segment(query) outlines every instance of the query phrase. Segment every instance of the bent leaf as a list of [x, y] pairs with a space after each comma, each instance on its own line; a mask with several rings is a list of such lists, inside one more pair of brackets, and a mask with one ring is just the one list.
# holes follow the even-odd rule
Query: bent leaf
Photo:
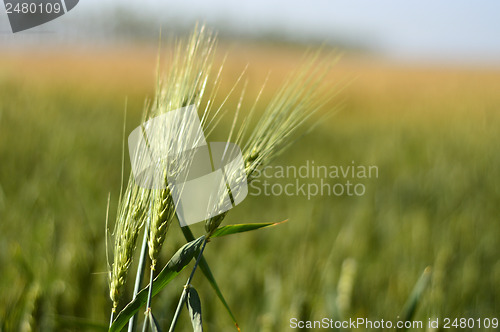
[[150, 310], [148, 313], [148, 318], [150, 322], [151, 328], [153, 332], [161, 332], [161, 329], [158, 322]]
[[186, 303], [188, 307], [191, 320], [194, 332], [203, 332], [202, 322], [201, 309], [201, 302], [198, 294], [196, 290], [191, 286], [188, 289], [188, 294]]
[[[198, 239], [191, 241], [180, 248], [172, 257], [166, 265], [154, 280], [153, 283], [152, 295], [154, 296], [160, 292], [163, 288], [181, 272], [189, 263], [201, 246], [206, 236], [201, 236]], [[132, 316], [147, 302], [148, 292], [148, 286], [147, 286], [137, 294], [136, 298], [129, 303], [125, 307], [118, 315], [109, 329], [110, 332], [118, 332], [124, 327]]]

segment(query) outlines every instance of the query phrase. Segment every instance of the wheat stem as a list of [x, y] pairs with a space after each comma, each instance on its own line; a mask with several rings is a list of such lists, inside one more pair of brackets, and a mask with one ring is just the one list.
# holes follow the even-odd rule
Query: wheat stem
[[[148, 253], [147, 248], [148, 248], [147, 244], [148, 238], [148, 232], [147, 228], [144, 232], [143, 240], [141, 248], [140, 259], [138, 265], [138, 269], [136, 275], [136, 277], [132, 299], [134, 300], [137, 294], [140, 290], [140, 287], [143, 279], [145, 266], [146, 266], [146, 262]], [[128, 332], [132, 332], [135, 330], [136, 320], [138, 315], [137, 313], [130, 319], [128, 327]]]
[[145, 318], [142, 331], [145, 332], [146, 332], [147, 328], [148, 319], [148, 315], [151, 310], [152, 292], [152, 286], [153, 282], [154, 270], [153, 265], [151, 266], [150, 275], [149, 288], [148, 293], [148, 297], [145, 314]]
[[115, 307], [113, 307], [111, 311], [110, 318], [109, 327], [111, 327], [114, 319]]

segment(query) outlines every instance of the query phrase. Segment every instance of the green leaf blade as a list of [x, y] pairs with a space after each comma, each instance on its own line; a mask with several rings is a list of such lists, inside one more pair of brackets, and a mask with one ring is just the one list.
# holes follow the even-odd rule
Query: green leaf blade
[[[401, 317], [403, 317], [404, 321], [412, 321], [415, 314], [418, 306], [423, 295], [431, 279], [432, 269], [429, 265], [424, 271], [415, 285], [404, 307]], [[408, 329], [406, 328], [402, 329], [398, 329], [399, 331], [403, 330], [404, 331]]]
[[284, 223], [288, 220], [283, 220], [285, 221], [270, 223], [257, 223], [241, 224], [227, 225], [219, 228], [210, 236], [213, 238], [225, 236], [233, 234], [241, 233], [274, 226]]

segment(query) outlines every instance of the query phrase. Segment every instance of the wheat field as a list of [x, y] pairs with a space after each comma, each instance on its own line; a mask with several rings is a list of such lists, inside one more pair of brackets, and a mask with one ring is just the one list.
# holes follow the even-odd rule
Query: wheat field
[[[429, 284], [420, 297], [414, 318], [425, 321], [431, 318], [498, 318], [500, 291], [500, 253], [498, 248], [500, 204], [500, 130], [500, 71], [487, 68], [464, 68], [399, 64], [348, 53], [340, 59], [327, 79], [342, 88], [338, 96], [325, 107], [325, 111], [341, 103], [342, 109], [322, 122], [273, 162], [273, 166], [290, 165], [299, 167], [309, 161], [322, 166], [377, 165], [378, 177], [359, 180], [367, 190], [360, 196], [251, 195], [228, 216], [224, 223], [273, 222], [288, 219], [285, 224], [251, 233], [214, 240], [204, 255], [243, 331], [290, 331], [290, 319], [315, 320], [327, 317], [397, 320], [425, 267], [432, 267]], [[122, 132], [125, 104], [127, 109], [126, 133], [138, 126], [145, 98], [153, 95], [158, 50], [143, 45], [116, 48], [13, 51], [0, 53], [0, 320], [0, 331], [76, 331], [107, 330], [110, 306], [105, 247], [105, 221], [108, 192], [113, 221], [121, 183]], [[269, 75], [262, 99], [270, 99], [277, 84], [300, 63], [304, 51], [301, 47], [221, 44], [216, 61], [220, 63], [227, 52], [220, 90], [229, 90], [246, 66], [246, 96], [255, 96]], [[234, 331], [233, 323], [200, 273], [194, 280], [200, 294], [206, 331]], [[153, 300], [157, 311], [173, 314], [186, 275]], [[178, 226], [172, 227], [158, 260], [161, 266], [185, 241]], [[212, 136], [214, 140], [226, 137], [239, 96], [232, 96], [226, 108], [228, 113]], [[178, 326], [180, 331], [192, 329], [185, 311]], [[159, 323], [168, 327], [170, 314], [164, 314]], [[289, 179], [268, 179], [273, 183], [288, 183]], [[202, 233], [202, 225], [194, 225], [193, 232]], [[319, 179], [309, 178], [304, 183], [316, 183]]]

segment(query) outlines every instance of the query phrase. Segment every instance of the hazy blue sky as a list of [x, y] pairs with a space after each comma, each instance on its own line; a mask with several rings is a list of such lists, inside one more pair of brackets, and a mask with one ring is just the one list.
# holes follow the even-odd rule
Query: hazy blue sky
[[[79, 5], [64, 19], [68, 25], [72, 15], [77, 16], [119, 5], [145, 15], [153, 15], [164, 21], [174, 20], [187, 25], [198, 19], [219, 27], [229, 27], [234, 31], [245, 33], [274, 33], [318, 40], [326, 40], [340, 37], [363, 43], [383, 54], [406, 59], [433, 59], [451, 61], [483, 61], [500, 63], [500, 1], [494, 0], [479, 1], [451, 0], [382, 0], [372, 1], [350, 0], [309, 0], [305, 1], [261, 0], [244, 1], [240, 0], [177, 0], [81, 0]], [[0, 20], [6, 20], [5, 14], [1, 13]], [[0, 28], [5, 29], [5, 25], [0, 24]]]

